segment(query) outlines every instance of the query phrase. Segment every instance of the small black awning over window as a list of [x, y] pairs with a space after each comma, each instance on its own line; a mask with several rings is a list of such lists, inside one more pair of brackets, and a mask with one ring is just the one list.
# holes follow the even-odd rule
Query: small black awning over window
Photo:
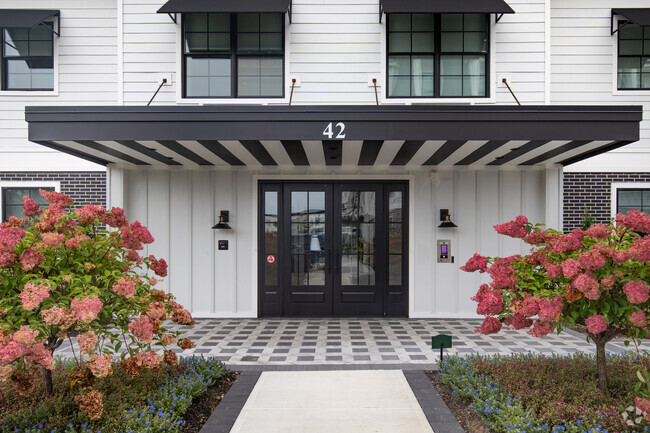
[[0, 9], [0, 28], [30, 28], [40, 24], [51, 17], [60, 16], [60, 10], [24, 9]]
[[400, 0], [379, 0], [384, 13], [494, 13], [498, 14], [511, 13], [515, 11], [503, 0]]
[[158, 13], [188, 13], [193, 12], [234, 13], [257, 12], [275, 12], [284, 13], [290, 10], [290, 0], [168, 0], [158, 11]]
[[650, 8], [616, 8], [612, 10], [612, 15], [618, 14], [622, 16], [633, 23], [639, 26], [650, 26]]

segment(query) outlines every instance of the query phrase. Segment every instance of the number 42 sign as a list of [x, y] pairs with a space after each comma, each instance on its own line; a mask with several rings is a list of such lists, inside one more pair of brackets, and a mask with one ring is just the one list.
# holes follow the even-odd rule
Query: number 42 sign
[[345, 130], [346, 126], [343, 122], [339, 122], [334, 125], [331, 121], [323, 131], [323, 135], [330, 139], [334, 138], [339, 139], [345, 139], [346, 137]]

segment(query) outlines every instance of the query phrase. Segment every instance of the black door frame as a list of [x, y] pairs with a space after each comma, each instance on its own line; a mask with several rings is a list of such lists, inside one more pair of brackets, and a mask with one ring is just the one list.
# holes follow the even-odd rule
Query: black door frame
[[[376, 205], [380, 211], [377, 215], [378, 223], [383, 226], [380, 230], [386, 239], [379, 242], [384, 249], [383, 253], [377, 255], [376, 269], [384, 269], [375, 276], [382, 278], [383, 291], [382, 296], [383, 312], [369, 317], [408, 317], [409, 301], [409, 180], [335, 180], [324, 179], [320, 180], [258, 180], [258, 255], [257, 259], [258, 273], [258, 317], [351, 317], [360, 316], [353, 311], [337, 310], [333, 308], [333, 300], [327, 303], [330, 312], [307, 309], [299, 314], [292, 314], [286, 311], [287, 296], [284, 291], [284, 284], [289, 283], [289, 276], [282, 272], [283, 263], [290, 254], [289, 247], [279, 240], [284, 238], [290, 223], [290, 218], [285, 218], [289, 201], [284, 198], [285, 185], [294, 185], [313, 190], [324, 190], [328, 188], [326, 208], [330, 209], [331, 217], [327, 220], [326, 233], [329, 233], [331, 254], [326, 254], [326, 268], [332, 271], [328, 282], [330, 291], [335, 296], [337, 291], [334, 279], [340, 279], [333, 268], [340, 265], [334, 252], [337, 247], [340, 252], [340, 241], [334, 234], [334, 224], [340, 224], [340, 200], [334, 200], [334, 191], [340, 190], [340, 185], [361, 188], [365, 185], [376, 185], [382, 190], [382, 203]], [[387, 278], [389, 254], [388, 235], [389, 192], [401, 192], [402, 201], [401, 214], [402, 227], [401, 250], [401, 285], [391, 285]], [[277, 194], [277, 249], [271, 252], [265, 251], [265, 195], [269, 191]], [[277, 275], [274, 285], [265, 285], [265, 275], [266, 259], [270, 253], [277, 257], [275, 263]]]

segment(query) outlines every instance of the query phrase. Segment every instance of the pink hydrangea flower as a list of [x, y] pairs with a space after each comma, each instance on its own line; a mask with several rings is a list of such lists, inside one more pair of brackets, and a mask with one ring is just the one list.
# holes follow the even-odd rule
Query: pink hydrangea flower
[[34, 217], [40, 215], [43, 211], [36, 202], [36, 201], [29, 197], [25, 196], [23, 198], [24, 203], [23, 210], [23, 214], [27, 217]]
[[12, 227], [24, 229], [27, 221], [24, 219], [19, 218], [14, 216], [10, 216], [6, 222], [0, 223], [0, 228], [8, 228]]
[[79, 235], [74, 237], [70, 238], [65, 241], [65, 245], [67, 248], [74, 249], [79, 249], [81, 245], [82, 242], [84, 242], [88, 241], [88, 237], [85, 235]]
[[635, 397], [635, 405], [642, 413], [646, 421], [650, 422], [650, 400], [643, 398], [639, 397]]
[[76, 322], [77, 318], [74, 313], [65, 308], [54, 306], [46, 310], [41, 311], [41, 315], [47, 325], [56, 326], [60, 326], [62, 330], [66, 330]]
[[503, 310], [503, 301], [500, 294], [499, 290], [495, 289], [488, 292], [483, 296], [477, 308], [477, 313], [483, 315], [496, 315], [500, 314]]
[[0, 366], [0, 383], [1, 383], [7, 380], [11, 377], [13, 373], [14, 367], [10, 365], [6, 365], [8, 366]]
[[491, 291], [490, 287], [486, 284], [482, 284], [477, 292], [475, 296], [470, 298], [473, 301], [480, 303], [482, 300], [486, 295], [488, 293]]
[[518, 312], [525, 317], [530, 317], [538, 314], [539, 310], [539, 297], [527, 296], [523, 301], [521, 307]]
[[128, 325], [130, 332], [137, 338], [147, 343], [151, 343], [153, 340], [153, 325], [150, 319], [146, 315], [142, 315], [136, 320], [132, 322]]
[[142, 262], [143, 258], [140, 256], [136, 250], [129, 250], [125, 257], [128, 260], [132, 262], [138, 263]]
[[43, 367], [50, 370], [54, 369], [54, 360], [50, 351], [43, 346], [43, 344], [36, 344], [25, 353], [24, 358], [29, 362]]
[[79, 224], [87, 226], [104, 217], [106, 210], [103, 206], [89, 204], [81, 208], [76, 210], [76, 214]]
[[587, 325], [588, 332], [595, 335], [605, 331], [607, 328], [607, 323], [605, 319], [602, 315], [595, 314], [587, 318], [585, 321], [586, 327]]
[[592, 274], [588, 273], [584, 273], [577, 276], [572, 283], [574, 288], [582, 293], [585, 293], [598, 288], [598, 283]]
[[164, 259], [157, 259], [152, 255], [149, 256], [150, 264], [150, 269], [154, 271], [155, 274], [161, 277], [167, 277], [167, 271], [168, 265]]
[[589, 251], [578, 255], [578, 261], [580, 266], [583, 270], [587, 270], [594, 271], [606, 265], [605, 257], [597, 252]]
[[143, 249], [143, 244], [150, 244], [155, 240], [146, 227], [142, 226], [139, 221], [136, 221], [128, 227], [124, 227], [120, 229], [121, 237], [121, 241], [120, 245], [124, 248], [135, 250], [139, 250]]
[[103, 305], [103, 304], [95, 294], [93, 296], [85, 298], [76, 299], [72, 300], [71, 305], [71, 309], [79, 321], [86, 323], [92, 322], [97, 316]]
[[535, 228], [523, 238], [524, 242], [533, 245], [540, 245], [545, 244], [548, 240], [545, 231], [539, 228]]
[[136, 360], [143, 368], [154, 369], [161, 365], [161, 356], [157, 355], [155, 351], [150, 351], [148, 352], [139, 352], [136, 356]]
[[13, 363], [17, 361], [25, 355], [27, 348], [22, 344], [12, 341], [7, 344], [0, 346], [0, 365], [8, 365]]
[[573, 279], [579, 275], [582, 271], [578, 261], [574, 259], [568, 259], [563, 261], [561, 265], [563, 273], [566, 278]]
[[120, 228], [126, 226], [128, 222], [125, 216], [125, 212], [122, 208], [114, 207], [108, 212], [107, 212], [102, 216], [100, 216], [100, 221], [105, 224], [111, 227], [116, 228]]
[[595, 224], [591, 226], [585, 231], [585, 235], [593, 238], [600, 239], [605, 239], [609, 237], [611, 233], [611, 229], [604, 224], [600, 223], [599, 224]]
[[650, 217], [637, 209], [634, 209], [629, 211], [626, 216], [620, 213], [616, 215], [616, 219], [617, 223], [622, 225], [633, 231], [637, 232], [646, 233], [650, 233]]
[[460, 269], [466, 272], [474, 272], [478, 270], [482, 273], [486, 271], [488, 264], [486, 257], [482, 256], [476, 252], [467, 262], [465, 265], [460, 267]]
[[12, 337], [12, 341], [23, 345], [27, 347], [33, 346], [37, 343], [37, 339], [39, 334], [39, 330], [33, 330], [26, 325], [23, 325], [19, 330], [14, 333]]
[[628, 319], [633, 325], [638, 327], [641, 328], [645, 328], [647, 325], [647, 319], [646, 314], [642, 311], [637, 311], [629, 315]]
[[474, 330], [474, 332], [486, 335], [497, 333], [501, 330], [502, 326], [501, 322], [495, 317], [487, 316], [484, 320], [480, 327]]
[[110, 376], [112, 373], [112, 355], [100, 355], [94, 354], [90, 356], [89, 363], [89, 368], [94, 376], [98, 378], [104, 378]]
[[192, 314], [181, 305], [173, 301], [169, 302], [173, 308], [171, 320], [176, 323], [181, 325], [192, 326], [195, 322], [191, 315]]
[[22, 255], [20, 259], [21, 266], [23, 270], [27, 271], [31, 271], [39, 265], [44, 261], [45, 261], [45, 257], [34, 249], [30, 247], [24, 250]]
[[560, 316], [561, 311], [564, 305], [563, 299], [560, 295], [551, 299], [540, 299], [538, 302], [539, 307], [539, 311], [538, 315], [540, 320], [549, 322], [554, 321], [558, 321]]
[[515, 218], [515, 220], [507, 222], [503, 224], [493, 226], [496, 231], [500, 234], [506, 235], [515, 238], [524, 238], [528, 234], [526, 225], [528, 221], [527, 217], [520, 215]]
[[66, 235], [53, 232], [42, 233], [43, 243], [46, 245], [50, 247], [57, 247], [65, 240], [65, 236]]
[[537, 337], [542, 337], [547, 335], [551, 333], [555, 330], [548, 321], [538, 320], [534, 322], [532, 329], [528, 331], [528, 334]]
[[18, 257], [15, 253], [9, 252], [4, 252], [0, 251], [0, 268], [4, 268], [11, 267], [15, 263], [18, 258]]
[[505, 319], [504, 324], [508, 326], [509, 329], [513, 329], [517, 330], [527, 328], [533, 324], [533, 320], [524, 316], [524, 315], [520, 313], [513, 314], [515, 315], [510, 315]]
[[120, 293], [127, 298], [132, 298], [136, 293], [136, 288], [135, 281], [128, 277], [122, 277], [117, 283], [112, 286], [112, 290], [116, 293]]
[[83, 334], [77, 335], [77, 342], [80, 348], [82, 354], [88, 355], [93, 352], [95, 348], [98, 341], [97, 335], [91, 330]]
[[602, 290], [608, 290], [612, 289], [615, 283], [615, 277], [610, 275], [603, 278], [600, 283], [601, 285]]
[[166, 311], [165, 306], [162, 302], [155, 301], [150, 303], [146, 310], [146, 316], [150, 318], [150, 320], [155, 321], [162, 321], [166, 315]]
[[176, 343], [177, 339], [177, 338], [172, 335], [173, 334], [166, 333], [161, 336], [160, 341], [160, 342], [166, 346], [172, 345], [172, 344]]
[[581, 233], [572, 233], [571, 234], [558, 236], [555, 238], [551, 249], [552, 253], [556, 254], [560, 254], [579, 250], [582, 246], [582, 238], [585, 236]]
[[50, 204], [50, 207], [55, 207], [61, 209], [69, 206], [73, 203], [73, 199], [65, 194], [54, 191], [47, 191], [40, 188], [39, 192], [44, 199]]
[[633, 240], [628, 252], [630, 258], [644, 263], [650, 262], [650, 237], [646, 236], [647, 237], [639, 238]]
[[21, 299], [23, 308], [27, 311], [31, 311], [38, 307], [44, 299], [50, 297], [50, 293], [51, 288], [43, 284], [39, 284], [36, 286], [30, 283], [26, 283], [24, 288], [19, 295], [20, 299]]
[[25, 231], [21, 228], [17, 227], [2, 227], [0, 230], [0, 252], [13, 252], [17, 244], [23, 239], [25, 235]]
[[514, 275], [515, 271], [512, 267], [512, 262], [522, 257], [518, 255], [514, 255], [509, 257], [497, 259], [487, 270], [492, 278], [491, 286], [495, 289], [503, 289], [510, 288], [518, 284], [518, 279]]
[[650, 286], [643, 281], [634, 280], [627, 283], [623, 286], [623, 291], [626, 295], [629, 301], [634, 304], [639, 304], [647, 301], [650, 296]]
[[561, 265], [556, 264], [552, 263], [548, 263], [545, 267], [545, 268], [547, 272], [547, 277], [550, 278], [555, 278], [559, 277], [563, 275], [563, 270]]

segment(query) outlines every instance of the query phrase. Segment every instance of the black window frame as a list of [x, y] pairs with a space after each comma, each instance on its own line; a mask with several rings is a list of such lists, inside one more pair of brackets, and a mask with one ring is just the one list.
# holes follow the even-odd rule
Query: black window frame
[[[646, 213], [646, 214], [650, 214], [642, 209], [647, 208], [650, 210], [650, 201], [646, 204], [644, 203], [643, 196], [643, 192], [650, 192], [650, 188], [645, 187], [641, 187], [625, 186], [626, 187], [616, 188], [616, 214], [621, 213], [620, 208], [621, 208], [620, 201], [620, 192], [637, 191], [641, 191], [641, 208], [631, 208], [633, 209], [637, 209]], [[629, 207], [628, 205], [624, 207]]]
[[[5, 54], [5, 28], [0, 26], [0, 90], [5, 91], [46, 92], [50, 92], [54, 91], [56, 78], [55, 63], [54, 40], [54, 36], [53, 23], [48, 21], [47, 22], [43, 22], [33, 27], [18, 27], [28, 30], [28, 43], [29, 45], [30, 30], [41, 25], [47, 27], [51, 34], [51, 56], [13, 56], [7, 57]], [[47, 59], [51, 59], [53, 79], [52, 88], [9, 88], [8, 84], [8, 60], [24, 60], [29, 62], [34, 59]]]
[[[411, 56], [424, 54], [429, 55], [432, 53], [421, 53], [416, 52], [404, 53], [397, 52], [393, 53], [390, 50], [390, 22], [391, 16], [398, 15], [412, 15], [415, 13], [391, 13], [386, 15], [386, 55], [385, 59], [386, 63], [385, 73], [386, 81], [386, 99], [486, 99], [491, 97], [490, 77], [491, 75], [490, 63], [491, 45], [491, 15], [487, 13], [481, 14], [485, 16], [486, 52], [441, 52], [441, 37], [442, 33], [441, 24], [441, 19], [442, 13], [433, 13], [434, 21], [434, 49], [433, 58], [434, 56], [433, 96], [390, 96], [390, 68], [389, 57], [392, 55], [407, 55]], [[441, 56], [443, 55], [480, 55], [485, 56], [485, 94], [482, 96], [441, 96], [440, 91], [441, 76], [440, 72]], [[472, 15], [474, 14], [457, 13], [461, 15]], [[462, 33], [466, 33], [464, 29]]]
[[[626, 58], [639, 59], [640, 63], [639, 76], [639, 85], [641, 86], [643, 82], [643, 58], [647, 58], [650, 62], [650, 53], [644, 55], [646, 43], [650, 46], [650, 39], [647, 40], [645, 34], [647, 32], [650, 38], [650, 26], [639, 26], [627, 20], [618, 20], [617, 43], [617, 59], [616, 82], [617, 90], [622, 91], [650, 91], [650, 87], [620, 87], [620, 83], [619, 78], [621, 73], [619, 72], [620, 68], [620, 62], [621, 58]], [[630, 26], [635, 26], [640, 28], [642, 32], [641, 45], [641, 55], [621, 55], [621, 28]], [[629, 40], [639, 40], [637, 39], [626, 39]]]
[[7, 212], [7, 202], [6, 195], [7, 191], [26, 190], [30, 190], [30, 192], [35, 192], [40, 195], [38, 190], [55, 191], [57, 188], [50, 186], [35, 186], [23, 186], [13, 185], [11, 186], [6, 186], [0, 187], [0, 193], [2, 200], [2, 205], [0, 209], [0, 222], [4, 222], [8, 221]]
[[[285, 98], [286, 90], [284, 85], [286, 72], [286, 31], [285, 14], [273, 12], [268, 12], [267, 14], [273, 14], [282, 15], [282, 36], [281, 40], [282, 54], [261, 52], [255, 53], [237, 52], [237, 45], [238, 23], [237, 17], [240, 13], [228, 13], [230, 17], [230, 51], [196, 53], [187, 53], [185, 40], [187, 16], [189, 13], [182, 13], [181, 37], [182, 49], [182, 99], [281, 99]], [[238, 96], [238, 58], [255, 57], [280, 58], [282, 65], [281, 96]], [[230, 59], [231, 87], [230, 96], [187, 96], [187, 57], [198, 58], [217, 58]], [[196, 12], [209, 14], [208, 12]], [[259, 14], [266, 14], [261, 12], [256, 12]]]

